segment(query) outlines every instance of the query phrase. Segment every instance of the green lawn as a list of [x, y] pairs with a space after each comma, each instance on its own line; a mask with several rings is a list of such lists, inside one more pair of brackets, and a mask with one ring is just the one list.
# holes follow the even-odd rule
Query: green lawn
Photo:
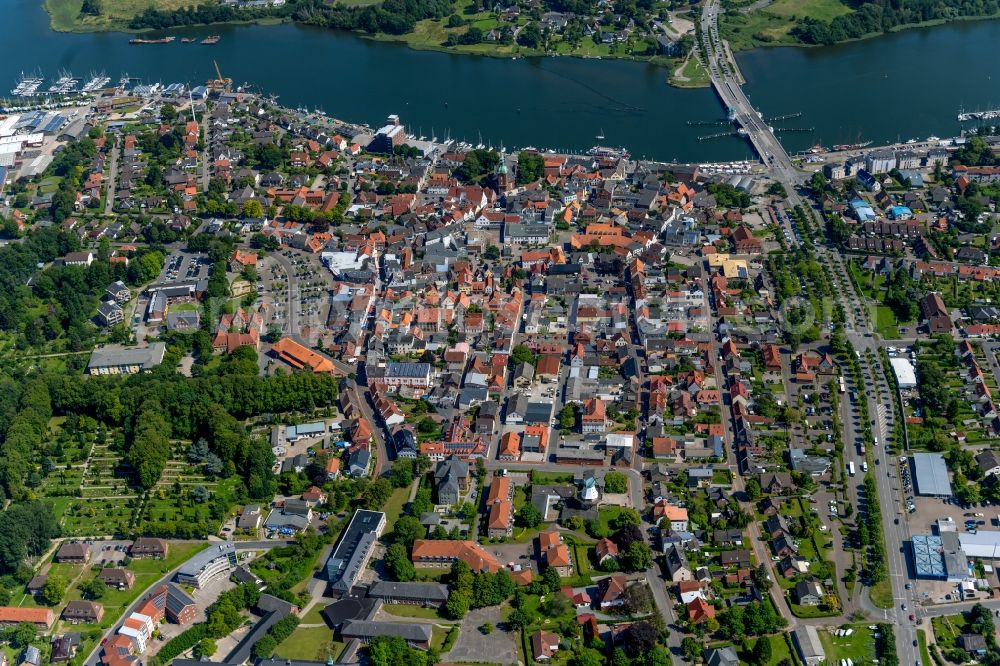
[[935, 663], [932, 660], [928, 649], [926, 633], [924, 629], [917, 629], [918, 642], [922, 660], [922, 663], [927, 664]]
[[396, 521], [401, 515], [409, 497], [410, 491], [410, 487], [395, 489], [382, 510], [386, 515], [386, 526], [394, 527]]
[[768, 11], [780, 16], [789, 17], [809, 17], [822, 21], [828, 21], [834, 18], [851, 12], [850, 8], [840, 0], [776, 0], [766, 7]]
[[686, 62], [680, 72], [682, 79], [674, 78], [671, 82], [680, 87], [707, 87], [710, 83], [710, 76], [708, 70], [704, 68], [699, 60], [692, 56]]
[[898, 339], [899, 335], [896, 318], [889, 306], [880, 305], [876, 307], [876, 330], [885, 340]]
[[789, 606], [792, 612], [796, 617], [805, 618], [812, 618], [833, 617], [839, 615], [839, 610], [823, 610], [821, 606], [813, 606], [796, 604], [789, 601]]
[[415, 567], [416, 576], [416, 580], [425, 582], [432, 581], [437, 581], [449, 575], [450, 571], [448, 568], [432, 567], [420, 567]]
[[964, 616], [960, 614], [955, 615], [934, 617], [930, 620], [934, 637], [934, 641], [942, 652], [955, 647], [955, 643], [958, 637], [964, 630], [966, 623]]
[[532, 483], [542, 485], [548, 485], [573, 484], [573, 473], [547, 472], [542, 472], [532, 469], [531, 476]]
[[[855, 631], [851, 636], [841, 637], [836, 637], [829, 631], [820, 629], [818, 633], [826, 655], [827, 663], [836, 664], [843, 659], [851, 659], [855, 664], [864, 663], [874, 663], [875, 657], [875, 643], [873, 635], [867, 624], [849, 625]], [[841, 625], [835, 628], [848, 628], [848, 625]]]
[[319, 628], [298, 628], [283, 642], [276, 649], [274, 654], [278, 657], [291, 660], [304, 660], [325, 662], [329, 658], [337, 659], [344, 648], [345, 644], [334, 639], [332, 630], [325, 627]]
[[870, 597], [873, 603], [880, 608], [887, 609], [893, 607], [893, 598], [890, 581], [884, 580], [870, 589]]
[[181, 303], [170, 304], [170, 310], [176, 312], [193, 311], [197, 311], [199, 308], [199, 304], [194, 302], [181, 302]]
[[145, 573], [164, 574], [175, 568], [195, 554], [209, 547], [209, 542], [169, 542], [168, 557], [162, 560], [146, 559], [133, 560], [129, 566], [136, 574]]
[[321, 602], [314, 605], [312, 607], [305, 615], [301, 617], [301, 624], [305, 625], [308, 624], [325, 624], [325, 620], [321, 614], [322, 610], [324, 609], [326, 604]]
[[[754, 664], [754, 666], [775, 666], [787, 660], [791, 663], [792, 660], [790, 647], [784, 633], [778, 635], [749, 641], [751, 649], [755, 646], [759, 640], [769, 640], [771, 645], [771, 658], [766, 664]], [[748, 663], [752, 663], [752, 655], [744, 654], [740, 657]]]

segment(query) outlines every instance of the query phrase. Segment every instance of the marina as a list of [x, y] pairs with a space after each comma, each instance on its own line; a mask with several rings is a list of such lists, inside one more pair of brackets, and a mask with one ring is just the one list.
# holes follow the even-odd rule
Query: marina
[[67, 71], [60, 71], [56, 80], [48, 88], [43, 89], [46, 78], [40, 73], [28, 75], [22, 73], [15, 86], [11, 89], [10, 94], [13, 98], [24, 99], [69, 97], [96, 93], [106, 88], [112, 79], [103, 73], [96, 74], [92, 73], [81, 87], [82, 78], [78, 77]]
[[65, 95], [75, 93], [79, 80], [71, 74], [67, 72], [60, 72], [60, 76], [53, 85], [48, 88], [48, 93], [54, 95]]
[[978, 120], [994, 120], [1000, 118], [1000, 109], [990, 109], [992, 110], [969, 112], [960, 111], [957, 116], [958, 122], [966, 122]]

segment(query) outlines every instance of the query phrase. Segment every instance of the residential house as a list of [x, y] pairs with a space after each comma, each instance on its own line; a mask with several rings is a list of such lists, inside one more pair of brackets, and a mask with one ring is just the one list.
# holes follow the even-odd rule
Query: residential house
[[569, 549], [558, 532], [554, 530], [549, 530], [538, 534], [538, 544], [540, 555], [547, 565], [555, 569], [559, 574], [560, 578], [565, 578], [573, 575], [573, 564]]

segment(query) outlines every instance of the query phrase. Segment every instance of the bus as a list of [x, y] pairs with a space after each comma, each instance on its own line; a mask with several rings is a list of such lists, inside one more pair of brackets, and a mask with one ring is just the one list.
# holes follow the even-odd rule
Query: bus
[[856, 473], [854, 461], [850, 461], [847, 465], [847, 470], [849, 475], [853, 477]]
[[839, 379], [839, 392], [842, 394], [846, 392], [846, 387], [845, 380], [844, 376], [840, 376]]

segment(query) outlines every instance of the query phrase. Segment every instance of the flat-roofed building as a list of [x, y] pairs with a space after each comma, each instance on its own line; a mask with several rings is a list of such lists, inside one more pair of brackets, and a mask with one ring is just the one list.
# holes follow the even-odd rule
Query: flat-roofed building
[[145, 347], [126, 348], [119, 345], [106, 345], [93, 351], [87, 367], [88, 374], [95, 375], [110, 375], [133, 374], [149, 371], [160, 364], [164, 358], [166, 346], [164, 342], [157, 342]]
[[897, 383], [900, 389], [916, 388], [916, 375], [915, 370], [912, 364], [908, 359], [900, 357], [891, 357], [890, 362], [897, 380]]
[[915, 453], [913, 457], [915, 489], [917, 494], [925, 496], [952, 497], [952, 491], [948, 475], [948, 470], [943, 455], [939, 453]]
[[962, 533], [957, 533], [957, 537], [960, 543], [962, 550], [968, 557], [986, 559], [1000, 559], [1000, 531], [994, 530], [979, 530], [974, 534], [968, 532]]
[[374, 548], [386, 524], [386, 515], [381, 512], [357, 510], [336, 547], [326, 562], [326, 575], [331, 584], [331, 590], [338, 595], [343, 595], [349, 592], [366, 566]]
[[230, 542], [219, 544], [214, 544], [206, 550], [199, 553], [186, 562], [178, 571], [175, 577], [178, 583], [190, 585], [198, 589], [203, 587], [220, 576], [228, 576], [236, 567], [238, 563], [235, 543]]

